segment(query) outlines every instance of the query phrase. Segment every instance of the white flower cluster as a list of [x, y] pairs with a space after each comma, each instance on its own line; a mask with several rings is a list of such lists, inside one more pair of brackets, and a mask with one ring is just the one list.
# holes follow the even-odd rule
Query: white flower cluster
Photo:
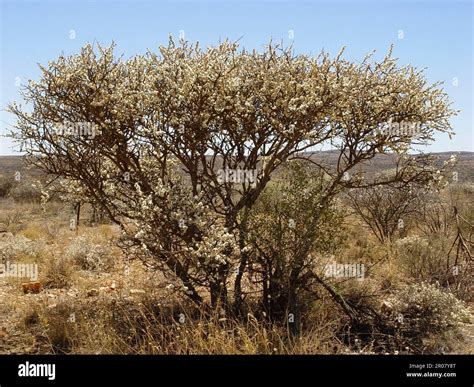
[[469, 311], [464, 304], [451, 293], [437, 287], [436, 285], [427, 283], [420, 283], [407, 286], [397, 293], [391, 300], [393, 307], [393, 311], [396, 316], [402, 316], [404, 318], [400, 320], [427, 330], [442, 330], [456, 326], [462, 323], [468, 323], [472, 317]]
[[430, 245], [429, 244], [428, 240], [417, 235], [411, 235], [413, 236], [408, 236], [404, 238], [398, 239], [395, 243], [397, 247], [406, 249], [421, 248], [426, 248]]
[[196, 244], [195, 248], [190, 249], [191, 254], [198, 260], [198, 266], [206, 269], [210, 268], [213, 269], [217, 269], [222, 265], [231, 265], [233, 256], [231, 255], [236, 247], [235, 242], [235, 236], [227, 231], [224, 227], [216, 224], [211, 224], [206, 234], [201, 241]]
[[219, 217], [205, 204], [204, 199], [201, 195], [193, 196], [189, 187], [185, 185], [180, 176], [170, 169], [166, 178], [156, 177], [153, 181], [150, 193], [145, 194], [139, 184], [135, 184], [133, 193], [135, 205], [132, 206], [119, 195], [115, 196], [116, 204], [134, 226], [131, 237], [140, 243], [144, 256], [150, 251], [159, 252], [180, 262], [185, 262], [190, 274], [202, 281], [219, 281], [223, 267], [230, 267], [235, 256], [235, 236], [223, 226], [223, 220]]

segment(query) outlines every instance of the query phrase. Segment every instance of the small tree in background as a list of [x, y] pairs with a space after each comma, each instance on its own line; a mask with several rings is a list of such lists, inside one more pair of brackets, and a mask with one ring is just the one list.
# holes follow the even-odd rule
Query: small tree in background
[[411, 184], [406, 185], [402, 184], [398, 185], [376, 186], [360, 190], [354, 190], [348, 193], [349, 202], [353, 210], [370, 229], [376, 237], [380, 243], [392, 242], [395, 236], [397, 231], [402, 234], [408, 226], [409, 221], [418, 213], [421, 211], [423, 200], [427, 197], [428, 190], [422, 187]]

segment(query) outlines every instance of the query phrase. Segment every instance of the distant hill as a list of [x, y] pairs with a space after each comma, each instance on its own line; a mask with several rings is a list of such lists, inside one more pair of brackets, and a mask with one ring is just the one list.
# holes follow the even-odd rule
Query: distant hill
[[[461, 152], [445, 152], [429, 153], [438, 158], [440, 165], [447, 160], [453, 155], [457, 157], [457, 162], [455, 170], [458, 172], [459, 181], [474, 181], [474, 152], [469, 152], [465, 151]], [[394, 168], [396, 159], [396, 155], [388, 155], [380, 154], [364, 164], [359, 168], [364, 170], [369, 175]], [[322, 152], [312, 152], [310, 158], [316, 160], [323, 160], [329, 165], [336, 165], [339, 154], [339, 151], [324, 151]]]
[[19, 171], [23, 177], [37, 177], [41, 175], [41, 172], [34, 168], [32, 168], [26, 164], [23, 156], [0, 156], [0, 177], [14, 176], [17, 171]]
[[[453, 155], [457, 155], [458, 163], [456, 169], [459, 174], [459, 181], [474, 181], [474, 152], [441, 152], [437, 153], [431, 153], [435, 156], [439, 157], [440, 163], [448, 159]], [[25, 177], [37, 177], [41, 175], [40, 171], [34, 169], [26, 165], [24, 157], [20, 156], [0, 156], [0, 176], [13, 176], [17, 170]], [[372, 174], [393, 168], [396, 155], [378, 155], [369, 162], [364, 164], [363, 168], [368, 174]], [[322, 151], [320, 152], [311, 152], [310, 157], [314, 160], [321, 160], [330, 165], [335, 165], [337, 161], [338, 151]]]

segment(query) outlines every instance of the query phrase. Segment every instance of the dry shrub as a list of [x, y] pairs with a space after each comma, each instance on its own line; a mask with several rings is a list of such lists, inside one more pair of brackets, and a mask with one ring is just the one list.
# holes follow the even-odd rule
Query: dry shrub
[[66, 288], [70, 287], [72, 283], [72, 279], [74, 271], [74, 263], [67, 257], [53, 257], [45, 261], [43, 269], [44, 271], [43, 283], [45, 288]]
[[64, 302], [56, 305], [56, 306], [45, 309], [40, 320], [43, 334], [48, 340], [52, 353], [57, 353], [61, 354], [70, 353], [77, 344], [79, 324], [77, 311], [72, 303]]
[[409, 277], [419, 280], [428, 281], [440, 280], [446, 275], [447, 259], [448, 241], [442, 238], [430, 239], [421, 237], [414, 235], [398, 240], [395, 245], [399, 254], [399, 258], [403, 269]]
[[73, 239], [67, 248], [65, 252], [66, 255], [74, 260], [74, 261], [81, 269], [95, 271], [107, 271], [113, 266], [113, 260], [109, 250], [103, 244], [97, 243], [84, 235], [82, 235]]
[[23, 211], [17, 208], [12, 208], [10, 209], [3, 209], [0, 213], [0, 223], [7, 227], [8, 232], [15, 232], [19, 230], [23, 222]]
[[41, 192], [36, 186], [31, 183], [25, 182], [21, 182], [14, 187], [9, 191], [9, 195], [17, 202], [30, 202], [39, 203], [41, 200]]
[[349, 351], [376, 353], [394, 353], [398, 352], [413, 353], [436, 353], [460, 345], [462, 341], [459, 336], [459, 330], [465, 323], [469, 323], [471, 316], [464, 303], [453, 294], [432, 284], [426, 283], [411, 285], [402, 285], [399, 278], [397, 284], [389, 289], [379, 288], [383, 281], [369, 279], [359, 283], [352, 281], [341, 283], [339, 291], [349, 306], [357, 313], [353, 319], [346, 319], [346, 323], [341, 323], [338, 332], [338, 336]]
[[45, 245], [42, 241], [36, 242], [20, 235], [9, 238], [0, 239], [0, 262], [11, 261], [11, 262], [28, 260], [37, 262], [40, 261], [44, 253]]
[[391, 297], [384, 301], [384, 306], [374, 320], [359, 321], [359, 326], [351, 327], [353, 331], [352, 342], [365, 344], [370, 343], [371, 350], [375, 352], [389, 352], [394, 353], [398, 352], [413, 353], [438, 353], [448, 348], [452, 349], [463, 341], [458, 331], [465, 323], [469, 323], [472, 316], [464, 304], [451, 293], [443, 290], [432, 284], [423, 283], [419, 284], [407, 285], [396, 291]]
[[48, 236], [48, 232], [47, 228], [42, 225], [35, 223], [31, 223], [27, 225], [25, 229], [19, 233], [29, 239], [33, 240], [46, 239]]
[[472, 296], [472, 265], [469, 260], [464, 260], [458, 259], [452, 254], [453, 238], [449, 239], [441, 235], [432, 235], [427, 237], [411, 236], [397, 241], [396, 246], [401, 266], [401, 270], [407, 277], [416, 280], [439, 284], [443, 287], [453, 292], [457, 297], [468, 301]]
[[90, 350], [86, 353], [100, 353], [102, 347], [106, 341], [105, 338], [109, 336], [106, 327], [97, 325], [107, 320], [100, 317], [107, 308], [106, 304], [101, 305], [85, 300], [63, 300], [59, 299], [57, 303], [49, 305], [42, 303], [38, 303], [26, 311], [23, 320], [25, 329], [34, 334], [36, 338], [37, 345], [41, 347], [41, 353], [85, 353], [83, 349], [86, 348]]
[[0, 176], [0, 198], [6, 197], [14, 186], [14, 179], [10, 176]]

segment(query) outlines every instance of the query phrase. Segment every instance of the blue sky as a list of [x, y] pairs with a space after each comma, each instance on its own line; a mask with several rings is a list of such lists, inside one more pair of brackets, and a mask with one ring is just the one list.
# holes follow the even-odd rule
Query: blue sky
[[[168, 1], [164, 2], [140, 1], [16, 1], [0, 0], [0, 59], [1, 98], [0, 135], [14, 123], [13, 117], [3, 111], [8, 102], [20, 100], [18, 83], [25, 83], [29, 79], [38, 79], [39, 73], [37, 63], [45, 64], [62, 54], [75, 54], [87, 43], [96, 41], [107, 45], [113, 40], [117, 45], [117, 52], [129, 56], [167, 44], [169, 33], [178, 38], [181, 30], [187, 39], [193, 41], [199, 40], [203, 46], [214, 44], [226, 38], [238, 39], [246, 49], [261, 49], [271, 39], [288, 44], [293, 43], [296, 52], [316, 54], [323, 48], [335, 56], [342, 46], [346, 46], [346, 58], [354, 60], [361, 59], [368, 51], [377, 50], [377, 57], [382, 57], [393, 42], [394, 55], [400, 59], [400, 64], [409, 64], [426, 69], [426, 76], [431, 81], [445, 81], [444, 88], [461, 113], [451, 121], [457, 135], [450, 141], [447, 135], [440, 135], [429, 151], [474, 151], [473, 126], [473, 1], [313, 1]], [[12, 154], [13, 150], [8, 139], [0, 137], [0, 154]]]

